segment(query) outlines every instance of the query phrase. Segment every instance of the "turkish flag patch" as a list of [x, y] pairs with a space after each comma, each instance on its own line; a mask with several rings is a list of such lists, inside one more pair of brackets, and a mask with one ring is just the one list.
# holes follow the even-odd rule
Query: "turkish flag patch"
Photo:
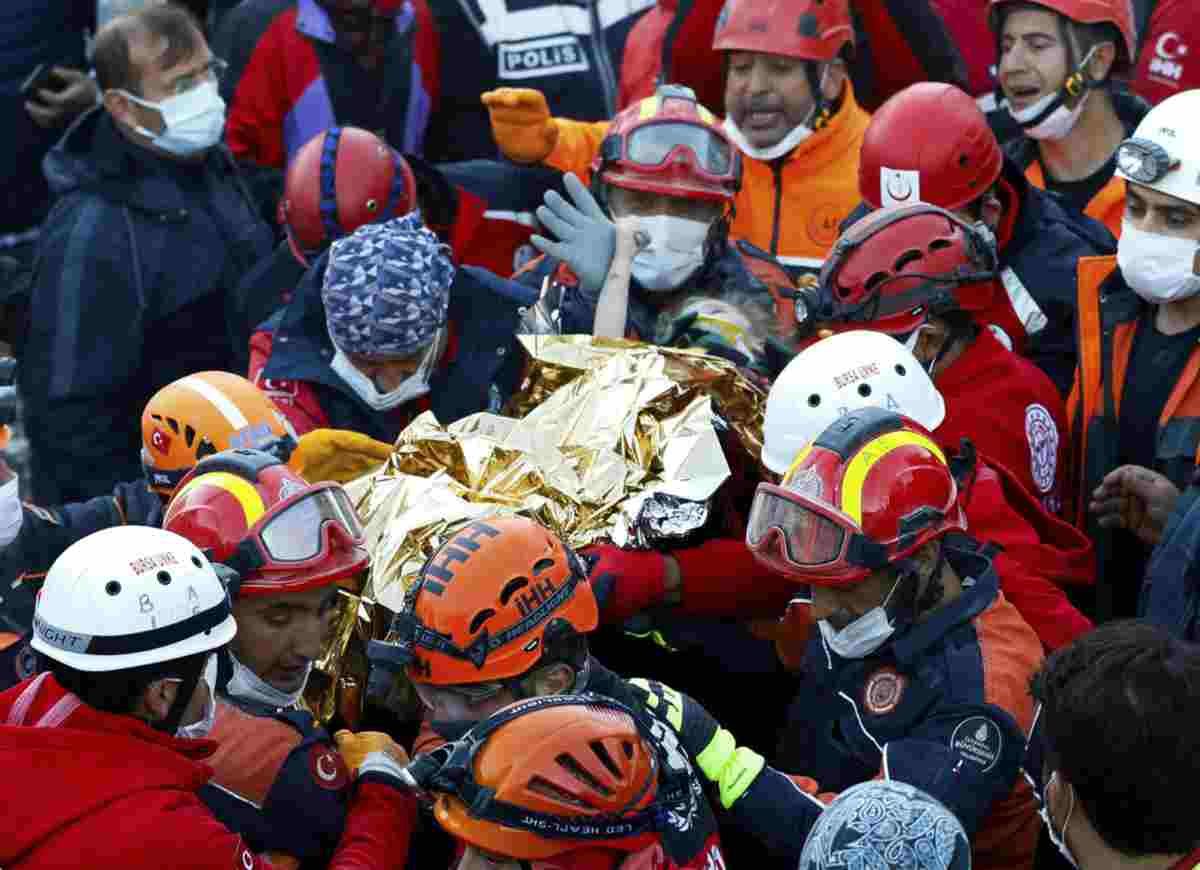
[[151, 446], [160, 453], [165, 454], [169, 452], [172, 441], [172, 438], [161, 429], [155, 428], [151, 435]]
[[330, 790], [342, 790], [349, 784], [349, 773], [340, 755], [336, 749], [320, 744], [314, 744], [311, 748], [309, 754], [309, 767], [315, 782], [321, 787]]

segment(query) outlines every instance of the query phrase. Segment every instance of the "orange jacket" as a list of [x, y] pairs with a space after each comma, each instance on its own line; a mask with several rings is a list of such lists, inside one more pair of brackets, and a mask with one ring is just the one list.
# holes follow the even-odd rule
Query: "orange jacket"
[[[1116, 267], [1116, 256], [1080, 258], [1078, 266], [1078, 314], [1079, 360], [1074, 384], [1066, 407], [1071, 431], [1073, 460], [1067, 498], [1072, 500], [1065, 515], [1084, 529], [1089, 494], [1106, 474], [1117, 466], [1117, 435], [1119, 431], [1120, 405], [1141, 313], [1146, 305], [1127, 289]], [[1160, 416], [1154, 467], [1182, 490], [1190, 483], [1200, 448], [1200, 346], [1196, 347], [1172, 391]], [[1133, 377], [1155, 377], [1151, 372], [1136, 372]]]
[[[1084, 214], [1103, 223], [1116, 238], [1120, 237], [1125, 204], [1125, 181], [1114, 175], [1092, 199], [1084, 210]], [[1039, 161], [1035, 160], [1026, 168], [1026, 178], [1035, 186], [1041, 189], [1046, 189], [1045, 175]]]
[[[744, 239], [773, 255], [792, 272], [816, 272], [838, 236], [838, 226], [861, 201], [858, 185], [859, 151], [870, 117], [858, 104], [851, 85], [847, 82], [842, 106], [829, 122], [784, 158], [769, 162], [745, 158], [742, 187], [735, 201], [736, 213], [731, 229], [731, 238]], [[591, 163], [607, 130], [608, 122], [587, 123], [555, 118], [559, 133], [557, 144], [544, 163], [562, 171], [572, 171], [582, 179], [588, 178]]]

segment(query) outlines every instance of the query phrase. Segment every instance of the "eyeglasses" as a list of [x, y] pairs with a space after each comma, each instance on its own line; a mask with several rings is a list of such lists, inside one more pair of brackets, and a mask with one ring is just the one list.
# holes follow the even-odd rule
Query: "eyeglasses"
[[1164, 147], [1150, 140], [1134, 138], [1121, 143], [1117, 151], [1117, 166], [1123, 174], [1134, 181], [1145, 184], [1152, 184], [1162, 179], [1166, 174], [1180, 165], [1180, 160], [1171, 157]]
[[179, 96], [192, 90], [203, 83], [213, 82], [219, 84], [223, 79], [228, 69], [228, 64], [221, 59], [213, 56], [205, 67], [195, 72], [184, 75], [172, 81], [169, 86], [169, 90], [172, 96]]

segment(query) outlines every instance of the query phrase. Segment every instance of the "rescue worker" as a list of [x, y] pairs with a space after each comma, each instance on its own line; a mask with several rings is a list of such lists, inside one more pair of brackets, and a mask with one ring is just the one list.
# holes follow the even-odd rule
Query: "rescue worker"
[[[730, 233], [775, 257], [795, 274], [816, 273], [837, 236], [839, 225], [858, 203], [857, 171], [860, 146], [869, 118], [857, 103], [846, 69], [855, 45], [848, 0], [730, 0], [717, 22], [712, 48], [722, 53], [726, 66], [724, 95], [725, 131], [746, 160], [742, 184], [736, 195]], [[490, 111], [494, 135], [505, 157], [520, 163], [542, 162], [583, 177], [607, 135], [608, 123], [582, 124], [551, 117], [543, 96], [529, 89], [503, 89], [482, 95]]]
[[[953, 457], [960, 502], [974, 538], [999, 549], [991, 558], [1005, 595], [1050, 651], [1058, 648], [1091, 629], [1092, 623], [1071, 603], [1064, 589], [1093, 584], [1096, 571], [1094, 552], [1088, 537], [1071, 525], [1046, 512], [1013, 471], [998, 463], [984, 446], [995, 440], [989, 419], [972, 426], [968, 416], [956, 414], [915, 357], [890, 336], [877, 332], [849, 331], [820, 340], [796, 356], [776, 379], [768, 396], [764, 420], [762, 461], [769, 473], [784, 476], [796, 455], [843, 415], [872, 406], [903, 414], [928, 430], [945, 455]], [[811, 612], [801, 605], [789, 611], [791, 634], [805, 639], [811, 629]], [[740, 605], [735, 596], [728, 596], [733, 613]], [[786, 649], [794, 649], [795, 638], [788, 639]], [[969, 452], [964, 449], [964, 438], [972, 444]]]
[[[5, 867], [38, 870], [88, 863], [97, 866], [219, 868], [239, 867], [254, 870], [281, 866], [269, 856], [258, 855], [208, 811], [197, 794], [212, 775], [206, 761], [217, 747], [206, 738], [214, 705], [208, 663], [238, 632], [226, 588], [203, 553], [181, 537], [161, 529], [127, 527], [102, 530], [72, 545], [52, 566], [37, 604], [35, 648], [47, 661], [49, 669], [0, 695], [0, 757], [14, 774], [3, 788], [5, 810], [0, 826], [0, 857]], [[358, 767], [356, 793], [346, 819], [345, 832], [328, 865], [332, 868], [402, 868], [416, 819], [416, 802], [402, 787], [402, 749], [369, 753]]]
[[934, 205], [919, 204], [877, 211], [853, 226], [838, 242], [822, 273], [819, 292], [821, 315], [838, 328], [869, 329], [886, 333], [906, 343], [945, 396], [948, 414], [941, 427], [949, 444], [970, 436], [980, 451], [1013, 472], [1026, 488], [1051, 514], [1061, 511], [1066, 475], [1066, 423], [1062, 400], [1047, 376], [1010, 348], [1025, 337], [1001, 285], [991, 237]]
[[1007, 103], [1007, 111], [1025, 134], [1009, 143], [1009, 154], [1033, 185], [1058, 193], [1067, 207], [1099, 220], [1118, 238], [1122, 232], [1123, 187], [1114, 176], [1116, 148], [1139, 124], [1150, 106], [1115, 82], [1131, 75], [1138, 48], [1131, 1], [1121, 0], [989, 0], [989, 24], [997, 46], [998, 93]]
[[598, 694], [581, 694], [533, 698], [504, 707], [471, 730], [465, 737], [410, 767], [434, 801], [434, 816], [440, 827], [467, 846], [457, 870], [521, 870], [610, 870], [617, 867], [690, 868], [697, 870], [726, 866], [719, 839], [714, 833], [689, 862], [678, 862], [680, 836], [667, 819], [692, 814], [704, 798], [693, 791], [688, 780], [689, 767], [674, 743], [657, 738], [647, 714]]
[[1025, 739], [1034, 719], [1028, 685], [1042, 658], [1041, 643], [1002, 593], [984, 548], [968, 537], [957, 486], [942, 450], [923, 427], [892, 412], [867, 407], [842, 416], [797, 456], [780, 485], [760, 483], [747, 530], [747, 543], [768, 567], [809, 589], [820, 636], [811, 640], [790, 718], [782, 733], [780, 767], [815, 778], [824, 790], [839, 791], [882, 775], [924, 790], [951, 810], [971, 837], [977, 868], [1031, 867], [1038, 828], [1030, 787], [1018, 776]]
[[1156, 470], [1181, 490], [1191, 481], [1200, 440], [1196, 427], [1197, 375], [1200, 370], [1200, 277], [1195, 256], [1200, 245], [1200, 164], [1193, 145], [1200, 142], [1200, 91], [1192, 90], [1170, 97], [1152, 110], [1118, 152], [1118, 177], [1128, 183], [1123, 233], [1116, 257], [1083, 259], [1078, 266], [1080, 363], [1068, 406], [1074, 454], [1070, 518], [1096, 540], [1102, 572], [1097, 588], [1096, 617], [1133, 616], [1149, 550], [1136, 537], [1122, 530], [1107, 531], [1097, 527], [1111, 493], [1103, 478], [1119, 466], [1132, 465]]
[[547, 256], [516, 277], [523, 283], [541, 287], [548, 277], [559, 289], [562, 332], [592, 333], [596, 329], [648, 341], [654, 340], [686, 296], [698, 291], [753, 296], [777, 301], [790, 317], [791, 279], [777, 261], [745, 244], [729, 241], [729, 227], [743, 161], [711, 113], [697, 102], [689, 89], [664, 85], [656, 94], [618, 115], [593, 166], [590, 193], [576, 177], [567, 175], [566, 186], [573, 203], [550, 191], [536, 216], [558, 242], [536, 234], [530, 241]]
[[389, 444], [417, 414], [430, 409], [444, 425], [473, 412], [497, 408], [518, 383], [524, 361], [515, 337], [521, 310], [539, 299], [536, 291], [472, 266], [454, 267], [448, 249], [415, 213], [379, 224], [365, 224], [332, 244], [328, 253], [307, 272], [290, 303], [266, 321], [252, 339], [251, 378], [263, 387], [301, 436], [317, 428], [350, 430]]
[[[391, 684], [392, 675], [403, 670], [426, 708], [426, 724], [414, 747], [414, 755], [431, 751], [443, 741], [460, 739], [475, 724], [510, 703], [532, 697], [587, 692], [610, 698], [649, 717], [651, 732], [658, 740], [678, 742], [683, 751], [673, 765], [691, 775], [693, 792], [699, 793], [701, 778], [713, 787], [734, 823], [792, 862], [798, 857], [807, 828], [823, 809], [813, 780], [789, 778], [766, 764], [761, 754], [741, 745], [693, 698], [655, 681], [621, 679], [589, 653], [588, 633], [596, 628], [600, 614], [584, 562], [549, 530], [524, 517], [487, 517], [469, 523], [446, 540], [426, 563], [406, 595], [404, 610], [395, 617], [386, 641], [370, 643], [373, 692], [383, 693]], [[701, 802], [696, 812], [687, 816], [677, 848], [663, 842], [671, 861], [687, 864], [701, 854], [716, 825], [707, 803]]]
[[1076, 361], [1074, 310], [1075, 262], [1082, 256], [1106, 255], [1115, 251], [1115, 241], [1104, 226], [1080, 213], [1066, 210], [1055, 197], [1030, 184], [1015, 163], [1006, 158], [983, 113], [967, 94], [953, 86], [931, 82], [912, 85], [887, 101], [874, 115], [863, 139], [858, 185], [865, 204], [851, 218], [856, 219], [867, 210], [923, 202], [943, 208], [969, 223], [983, 222], [995, 235], [1001, 284], [1028, 338], [1027, 356], [1053, 380], [1063, 397], [1069, 392]]
[[[27, 635], [31, 626], [38, 585], [52, 563], [68, 546], [99, 529], [124, 525], [159, 526], [165, 505], [178, 484], [199, 459], [222, 450], [238, 447], [263, 449], [286, 461], [298, 445], [288, 424], [268, 398], [244, 378], [225, 372], [201, 372], [179, 379], [156, 392], [144, 406], [141, 422], [143, 478], [117, 484], [111, 495], [53, 507], [21, 503], [20, 526], [12, 541], [0, 551], [0, 621], [9, 631]], [[34, 664], [27, 643], [12, 648], [12, 669], [0, 665], [0, 688], [6, 688], [34, 673]]]
[[[314, 661], [321, 656], [342, 609], [339, 587], [352, 585], [369, 561], [353, 506], [339, 484], [309, 484], [268, 453], [232, 449], [201, 460], [169, 503], [162, 527], [190, 541], [214, 562], [235, 571], [239, 579], [230, 589], [239, 634], [220, 652], [213, 684], [218, 698], [209, 736], [219, 745], [209, 761], [215, 777], [200, 793], [215, 815], [233, 831], [241, 833], [253, 850], [287, 854], [305, 864], [329, 862], [342, 835], [350, 805], [352, 778], [334, 740], [299, 704]], [[342, 742], [370, 739], [346, 734]]]

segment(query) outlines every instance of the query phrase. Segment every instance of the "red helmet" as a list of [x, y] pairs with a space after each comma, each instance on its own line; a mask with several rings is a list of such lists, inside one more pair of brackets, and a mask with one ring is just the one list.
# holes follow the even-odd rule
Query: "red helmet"
[[663, 85], [657, 89], [654, 96], [646, 98], [620, 112], [613, 120], [592, 164], [592, 176], [596, 185], [604, 185], [677, 197], [732, 203], [741, 183], [741, 157], [713, 113], [697, 102], [692, 89], [677, 85]]
[[908, 334], [924, 322], [927, 316], [960, 309], [977, 315], [976, 320], [991, 322], [984, 314], [1002, 301], [996, 287], [997, 265], [993, 247], [983, 232], [942, 209], [922, 203], [917, 205], [876, 210], [849, 228], [836, 243], [822, 269], [819, 280], [822, 306], [832, 322], [894, 334]]
[[772, 54], [814, 61], [831, 61], [837, 58], [845, 46], [854, 44], [854, 33], [848, 0], [727, 0], [715, 25], [713, 49], [720, 51], [742, 51]]
[[397, 615], [392, 625], [398, 644], [406, 650], [408, 677], [416, 684], [460, 686], [518, 678], [537, 666], [558, 637], [588, 633], [598, 625], [598, 607], [582, 560], [551, 531], [525, 517], [490, 517], [470, 522], [446, 541], [427, 562], [407, 596], [405, 611]]
[[1003, 26], [1004, 7], [1017, 3], [1041, 6], [1079, 24], [1111, 24], [1120, 32], [1121, 42], [1118, 46], [1118, 56], [1115, 67], [1131, 68], [1137, 55], [1138, 41], [1135, 26], [1135, 17], [1132, 0], [990, 0], [988, 12], [990, 29], [999, 37]]
[[757, 560], [777, 573], [810, 585], [843, 586], [859, 582], [875, 571], [908, 556], [927, 543], [952, 531], [966, 531], [966, 522], [955, 481], [944, 454], [928, 431], [907, 417], [876, 407], [860, 408], [838, 419], [798, 455], [780, 485], [762, 483], [758, 486], [747, 527], [747, 543]]
[[895, 94], [878, 109], [867, 128], [861, 149], [859, 176], [859, 193], [874, 208], [925, 202], [946, 209], [960, 208], [979, 198], [993, 186], [1002, 172], [1003, 154], [996, 137], [974, 99], [954, 85], [922, 81]]
[[407, 214], [418, 207], [416, 181], [408, 162], [377, 136], [365, 130], [351, 127], [333, 127], [312, 138], [296, 152], [287, 169], [284, 193], [279, 205], [279, 220], [286, 228], [289, 245], [294, 255], [304, 264], [334, 240], [351, 233], [360, 226]]
[[334, 483], [309, 484], [272, 455], [257, 450], [230, 450], [202, 459], [182, 482], [166, 509], [162, 527], [188, 539], [212, 559], [236, 570], [240, 576], [239, 597], [301, 591], [326, 586], [355, 575], [367, 567], [368, 555], [354, 508], [342, 487]]

